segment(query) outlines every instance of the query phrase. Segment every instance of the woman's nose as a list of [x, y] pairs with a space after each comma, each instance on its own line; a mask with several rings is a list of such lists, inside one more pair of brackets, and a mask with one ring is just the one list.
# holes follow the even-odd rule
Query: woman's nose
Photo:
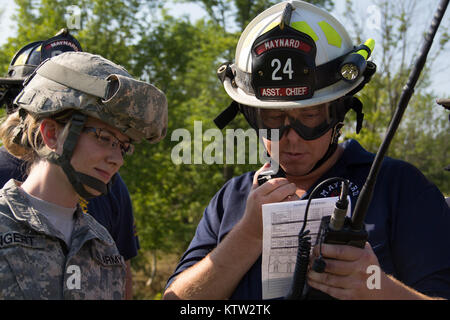
[[111, 148], [107, 158], [107, 162], [119, 167], [117, 168], [120, 168], [124, 163], [124, 161], [121, 149], [119, 148]]

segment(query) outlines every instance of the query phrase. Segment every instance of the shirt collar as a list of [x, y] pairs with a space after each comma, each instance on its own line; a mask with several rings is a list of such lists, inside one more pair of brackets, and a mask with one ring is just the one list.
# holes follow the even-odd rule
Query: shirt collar
[[[29, 201], [19, 188], [20, 182], [12, 179], [6, 183], [1, 191], [12, 212], [13, 216], [19, 221], [27, 225], [32, 229], [38, 232], [44, 233], [51, 236], [54, 236], [54, 229], [46, 217], [34, 210]], [[96, 223], [92, 217], [83, 213], [79, 205], [74, 215], [75, 223], [74, 222], [73, 238], [77, 233], [85, 241], [96, 238], [105, 243], [111, 244], [111, 238], [105, 228], [98, 223]]]
[[364, 149], [359, 143], [359, 142], [353, 139], [349, 139], [340, 144], [344, 148], [344, 152], [338, 162], [342, 162], [344, 165], [363, 164], [368, 164], [372, 163], [375, 157], [375, 154], [369, 152]]

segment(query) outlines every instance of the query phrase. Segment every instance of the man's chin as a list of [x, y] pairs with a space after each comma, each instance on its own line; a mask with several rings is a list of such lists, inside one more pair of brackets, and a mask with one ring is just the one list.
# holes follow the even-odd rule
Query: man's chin
[[292, 165], [286, 164], [287, 165], [282, 164], [281, 166], [288, 176], [297, 177], [301, 177], [305, 176], [309, 174], [312, 168], [308, 168], [301, 166], [296, 165]]

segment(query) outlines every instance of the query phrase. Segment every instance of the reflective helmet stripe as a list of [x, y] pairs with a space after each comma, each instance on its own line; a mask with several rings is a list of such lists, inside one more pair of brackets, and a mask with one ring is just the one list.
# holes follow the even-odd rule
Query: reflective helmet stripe
[[338, 32], [329, 24], [325, 21], [319, 21], [318, 24], [323, 32], [327, 40], [328, 44], [332, 45], [341, 49], [342, 39]]
[[315, 41], [317, 41], [319, 38], [312, 28], [309, 25], [306, 21], [295, 21], [297, 22], [292, 22], [291, 25], [293, 28], [304, 33], [308, 35]]

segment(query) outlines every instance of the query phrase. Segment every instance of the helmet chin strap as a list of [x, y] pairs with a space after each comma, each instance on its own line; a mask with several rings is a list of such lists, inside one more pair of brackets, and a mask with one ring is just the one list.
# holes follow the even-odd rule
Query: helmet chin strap
[[70, 121], [68, 134], [64, 142], [62, 155], [60, 155], [55, 152], [50, 152], [45, 156], [49, 162], [53, 163], [61, 167], [66, 175], [69, 181], [77, 193], [84, 199], [89, 199], [97, 196], [87, 191], [84, 185], [86, 185], [98, 191], [102, 194], [107, 194], [113, 179], [107, 184], [98, 179], [80, 172], [77, 172], [73, 167], [70, 162], [74, 150], [85, 123], [86, 117], [85, 115], [78, 113], [74, 113]]
[[341, 134], [341, 129], [344, 125], [343, 121], [347, 112], [351, 109], [356, 113], [357, 120], [356, 123], [356, 133], [358, 134], [362, 127], [364, 115], [362, 112], [362, 108], [363, 106], [361, 102], [357, 97], [351, 96], [345, 96], [342, 101], [344, 108], [338, 110], [338, 116], [340, 120], [333, 128], [331, 140], [329, 147], [325, 154], [308, 173], [308, 174], [312, 172], [318, 168], [333, 155], [337, 148], [338, 144], [338, 140]]
[[307, 174], [308, 174], [316, 170], [332, 156], [336, 150], [338, 145], [338, 140], [340, 136], [340, 129], [342, 128], [343, 124], [342, 122], [338, 122], [333, 128], [332, 134], [331, 141], [325, 154], [315, 165]]

